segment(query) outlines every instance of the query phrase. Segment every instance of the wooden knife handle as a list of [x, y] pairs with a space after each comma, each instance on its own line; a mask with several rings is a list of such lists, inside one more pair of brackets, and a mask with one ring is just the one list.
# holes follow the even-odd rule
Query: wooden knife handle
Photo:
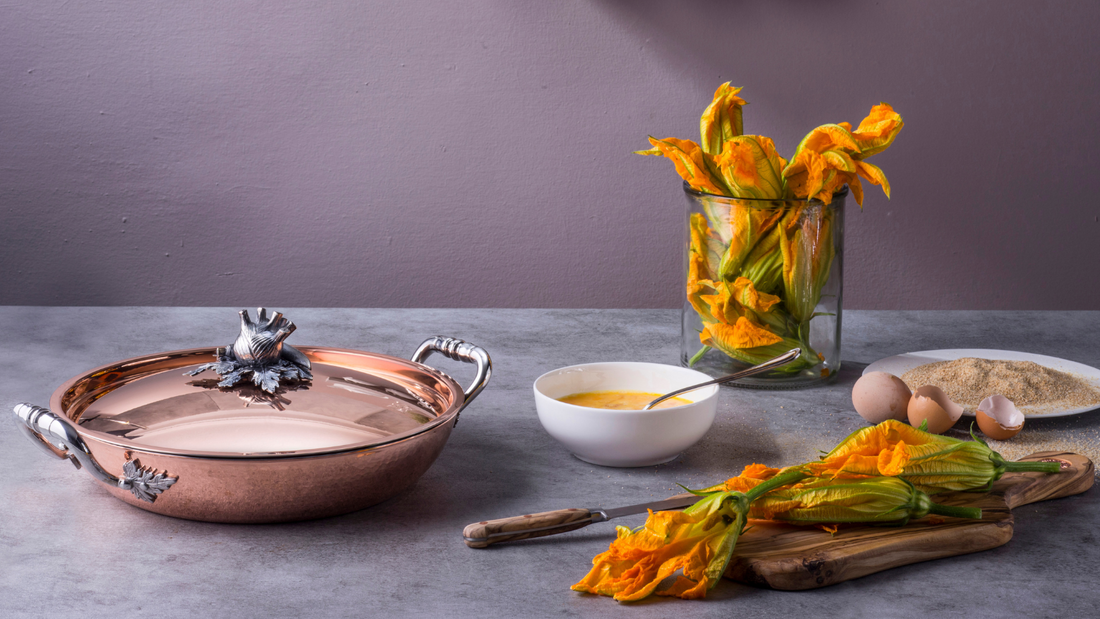
[[1089, 489], [1094, 481], [1094, 465], [1088, 458], [1075, 453], [1050, 451], [1036, 453], [1021, 459], [1021, 461], [1053, 461], [1061, 463], [1061, 470], [1056, 473], [1023, 472], [1007, 473], [996, 483], [995, 488], [1003, 493], [1006, 504], [1011, 509], [1019, 506], [1081, 493]]
[[586, 509], [572, 508], [473, 523], [466, 526], [463, 532], [466, 545], [472, 548], [484, 548], [492, 544], [552, 535], [582, 528], [593, 522], [593, 513]]

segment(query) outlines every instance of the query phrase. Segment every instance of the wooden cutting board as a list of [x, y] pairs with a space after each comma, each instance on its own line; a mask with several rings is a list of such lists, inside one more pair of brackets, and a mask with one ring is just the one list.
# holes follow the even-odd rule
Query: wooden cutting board
[[991, 549], [1007, 543], [1013, 535], [1014, 520], [1010, 510], [1018, 506], [1082, 493], [1093, 485], [1094, 465], [1087, 457], [1065, 452], [1040, 452], [1022, 459], [1026, 461], [1059, 461], [1063, 467], [1059, 473], [1006, 473], [988, 493], [960, 492], [935, 495], [933, 500], [941, 504], [982, 508], [982, 520], [967, 520], [933, 517], [912, 521], [903, 527], [850, 525], [841, 527], [835, 535], [814, 527], [803, 527], [751, 520], [752, 527], [741, 536], [725, 576], [742, 583], [782, 590], [802, 590], [823, 587], [903, 565]]

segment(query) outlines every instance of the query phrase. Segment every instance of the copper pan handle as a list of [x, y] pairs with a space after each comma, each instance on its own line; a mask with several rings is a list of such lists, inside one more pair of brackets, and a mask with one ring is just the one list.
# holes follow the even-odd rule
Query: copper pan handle
[[491, 378], [492, 366], [491, 360], [487, 352], [482, 348], [459, 339], [440, 336], [436, 336], [425, 340], [418, 348], [410, 360], [422, 364], [433, 352], [438, 352], [453, 360], [477, 365], [476, 375], [473, 382], [464, 392], [464, 402], [461, 411], [481, 392]]
[[117, 486], [119, 479], [101, 468], [74, 427], [59, 416], [46, 408], [23, 403], [16, 406], [14, 412], [21, 429], [36, 444], [55, 457], [62, 459], [68, 459], [79, 469], [83, 467], [96, 478], [105, 483]]

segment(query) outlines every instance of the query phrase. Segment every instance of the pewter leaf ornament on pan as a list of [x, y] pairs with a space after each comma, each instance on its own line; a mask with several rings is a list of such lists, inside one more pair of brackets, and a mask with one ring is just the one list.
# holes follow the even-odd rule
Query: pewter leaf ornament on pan
[[159, 495], [170, 488], [179, 479], [175, 477], [168, 477], [166, 473], [157, 473], [152, 469], [142, 467], [138, 460], [126, 461], [123, 465], [124, 476], [117, 482], [120, 488], [129, 490], [134, 496], [146, 502], [153, 503]]

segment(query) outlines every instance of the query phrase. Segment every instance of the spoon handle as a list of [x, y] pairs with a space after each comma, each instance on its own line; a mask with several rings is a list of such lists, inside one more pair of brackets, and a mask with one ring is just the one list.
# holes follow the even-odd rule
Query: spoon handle
[[786, 364], [798, 358], [801, 353], [801, 349], [795, 348], [779, 356], [760, 364], [726, 376], [680, 389], [661, 396], [647, 404], [642, 410], [650, 410], [656, 405], [663, 401], [694, 390], [711, 385], [722, 384], [742, 378], [761, 373]]

